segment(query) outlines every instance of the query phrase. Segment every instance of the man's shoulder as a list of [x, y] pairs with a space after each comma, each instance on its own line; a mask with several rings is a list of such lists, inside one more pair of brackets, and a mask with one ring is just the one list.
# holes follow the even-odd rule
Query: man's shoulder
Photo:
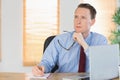
[[92, 40], [93, 45], [101, 45], [109, 43], [108, 42], [107, 38], [102, 34], [94, 32], [91, 33], [93, 34], [92, 37], [93, 35]]
[[65, 38], [72, 37], [73, 33], [74, 32], [64, 32], [66, 33], [62, 33], [56, 36], [58, 38]]
[[106, 38], [104, 35], [96, 32], [91, 32], [91, 34], [95, 37], [101, 37]]

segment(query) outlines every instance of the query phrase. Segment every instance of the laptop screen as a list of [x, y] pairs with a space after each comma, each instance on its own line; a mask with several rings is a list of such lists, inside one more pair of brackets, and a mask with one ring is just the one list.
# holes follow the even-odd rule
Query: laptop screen
[[119, 74], [118, 70], [119, 62], [119, 45], [115, 44], [116, 45], [109, 45], [97, 46], [93, 46], [89, 47], [89, 51], [90, 63], [90, 80], [98, 80], [111, 79], [117, 77], [118, 77], [118, 72]]

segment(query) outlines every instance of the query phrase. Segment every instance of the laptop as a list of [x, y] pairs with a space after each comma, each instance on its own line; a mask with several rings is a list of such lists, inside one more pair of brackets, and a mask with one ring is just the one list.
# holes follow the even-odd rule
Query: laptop
[[89, 77], [90, 75], [90, 80], [107, 80], [115, 78], [119, 76], [119, 68], [118, 70], [119, 62], [119, 55], [120, 57], [119, 52], [119, 45], [117, 44], [113, 45], [109, 45], [97, 46], [93, 46], [89, 47], [90, 67], [90, 72]]
[[119, 76], [119, 67], [118, 69], [119, 63], [119, 55], [120, 57], [119, 52], [119, 45], [117, 44], [113, 45], [108, 45], [94, 46], [90, 46], [88, 50], [89, 50], [89, 59], [90, 63], [89, 61], [90, 70], [89, 74], [78, 75], [68, 76], [65, 77], [61, 80], [110, 80]]

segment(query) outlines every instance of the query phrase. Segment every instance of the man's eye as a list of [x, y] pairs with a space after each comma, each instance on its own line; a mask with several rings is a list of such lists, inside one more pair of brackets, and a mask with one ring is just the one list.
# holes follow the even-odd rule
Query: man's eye
[[87, 17], [83, 16], [80, 18], [84, 19]]
[[74, 16], [74, 18], [78, 18], [78, 16]]

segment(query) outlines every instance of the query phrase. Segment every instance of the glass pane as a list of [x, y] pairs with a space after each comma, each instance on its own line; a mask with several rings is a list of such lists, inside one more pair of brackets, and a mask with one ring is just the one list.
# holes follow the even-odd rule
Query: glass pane
[[32, 63], [32, 65], [36, 63], [40, 62], [41, 58], [43, 54], [43, 48], [44, 42], [47, 37], [51, 35], [55, 35], [58, 34], [58, 17], [57, 8], [58, 10], [57, 0], [51, 0], [53, 1], [49, 0], [26, 0], [25, 8], [24, 12], [25, 10], [25, 14], [24, 19], [25, 19], [24, 30], [24, 64], [25, 66], [27, 62], [27, 65], [31, 65]]

